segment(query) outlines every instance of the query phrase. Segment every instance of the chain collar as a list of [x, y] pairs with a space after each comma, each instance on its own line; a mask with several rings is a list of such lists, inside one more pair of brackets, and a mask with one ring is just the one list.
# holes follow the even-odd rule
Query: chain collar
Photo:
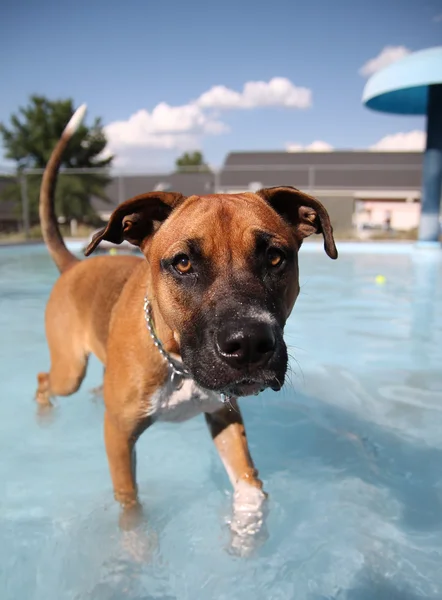
[[[173, 360], [171, 356], [165, 349], [162, 343], [156, 334], [153, 320], [151, 304], [146, 295], [144, 299], [144, 315], [147, 328], [154, 344], [165, 361], [168, 365], [171, 376], [172, 385], [177, 389], [181, 388], [185, 378], [191, 379], [192, 378], [191, 374], [186, 367]], [[220, 393], [220, 398], [223, 403], [229, 402], [230, 398], [223, 393]]]

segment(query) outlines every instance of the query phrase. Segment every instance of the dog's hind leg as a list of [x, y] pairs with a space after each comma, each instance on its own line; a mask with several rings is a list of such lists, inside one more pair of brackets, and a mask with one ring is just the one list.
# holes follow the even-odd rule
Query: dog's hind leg
[[64, 362], [59, 358], [51, 364], [51, 368], [49, 373], [42, 372], [37, 375], [37, 390], [35, 398], [39, 404], [51, 406], [51, 397], [58, 396], [69, 396], [76, 392], [79, 388], [85, 376], [87, 364], [87, 357], [85, 356], [80, 360], [75, 361], [71, 356], [69, 361]]
[[73, 331], [62, 331], [48, 328], [47, 335], [50, 353], [51, 365], [49, 373], [38, 373], [37, 378], [38, 383], [35, 399], [40, 405], [47, 406], [51, 406], [51, 397], [56, 396], [68, 396], [76, 392], [79, 388], [83, 380], [86, 373], [88, 358], [88, 354], [84, 346]]

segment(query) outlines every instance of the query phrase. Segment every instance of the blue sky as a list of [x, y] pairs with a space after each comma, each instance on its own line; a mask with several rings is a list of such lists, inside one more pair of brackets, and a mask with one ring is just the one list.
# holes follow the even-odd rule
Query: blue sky
[[[367, 62], [378, 57], [371, 69], [401, 53], [442, 44], [442, 0], [381, 0], [364, 1], [322, 0], [275, 0], [266, 3], [226, 0], [216, 3], [198, 1], [177, 2], [78, 0], [74, 2], [39, 0], [16, 0], [2, 7], [0, 30], [1, 82], [0, 121], [4, 121], [35, 92], [53, 99], [72, 97], [77, 104], [88, 103], [88, 120], [100, 115], [107, 128], [111, 149], [118, 154], [117, 166], [126, 170], [152, 170], [172, 166], [175, 157], [186, 149], [201, 148], [209, 163], [219, 165], [230, 150], [278, 150], [303, 148], [317, 141], [316, 148], [356, 149], [369, 148], [391, 134], [387, 146], [420, 145], [425, 124], [423, 118], [387, 116], [367, 110], [360, 103], [366, 78], [360, 71]], [[264, 82], [245, 87], [248, 82]]]

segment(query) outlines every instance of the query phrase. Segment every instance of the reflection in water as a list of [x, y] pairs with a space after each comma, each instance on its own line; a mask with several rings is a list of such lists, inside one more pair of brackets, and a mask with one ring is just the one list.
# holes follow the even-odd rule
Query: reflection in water
[[413, 281], [411, 303], [412, 318], [410, 336], [413, 341], [415, 359], [421, 363], [427, 360], [426, 352], [422, 352], [423, 348], [431, 352], [432, 345], [436, 343], [440, 344], [440, 328], [436, 323], [436, 311], [439, 311], [440, 319], [440, 304], [437, 300], [442, 285], [441, 278], [441, 257], [439, 252], [424, 250], [417, 250], [412, 257]]

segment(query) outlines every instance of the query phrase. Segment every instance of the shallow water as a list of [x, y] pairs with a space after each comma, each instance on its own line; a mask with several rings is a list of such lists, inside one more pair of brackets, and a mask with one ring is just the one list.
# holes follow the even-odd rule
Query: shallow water
[[[286, 331], [293, 367], [287, 387], [280, 393], [269, 392], [241, 401], [251, 448], [269, 497], [268, 540], [251, 559], [232, 557], [227, 551], [231, 489], [201, 416], [182, 425], [157, 424], [145, 433], [138, 445], [139, 488], [150, 521], [144, 533], [151, 546], [150, 560], [136, 563], [127, 549], [127, 541], [119, 531], [102, 438], [103, 401], [92, 396], [89, 389], [101, 383], [102, 367], [94, 360], [79, 394], [60, 400], [51, 420], [38, 419], [33, 398], [36, 373], [48, 367], [43, 320], [44, 305], [57, 272], [42, 248], [0, 249], [0, 382], [0, 599], [5, 600], [123, 599], [164, 600], [303, 600], [442, 599], [442, 257], [435, 251], [342, 252], [338, 262], [311, 248], [302, 249], [300, 260], [302, 291]], [[385, 284], [375, 284], [378, 273], [386, 277]]]

